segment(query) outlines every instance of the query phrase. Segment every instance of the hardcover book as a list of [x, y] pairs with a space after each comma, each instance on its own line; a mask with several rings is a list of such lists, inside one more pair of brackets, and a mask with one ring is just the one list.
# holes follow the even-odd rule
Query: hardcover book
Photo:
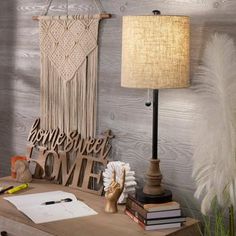
[[133, 221], [137, 223], [145, 230], [156, 230], [165, 229], [176, 228], [181, 227], [181, 223], [170, 223], [164, 224], [150, 225], [146, 225], [142, 222], [136, 217], [127, 210], [125, 210], [126, 215], [128, 215]]
[[173, 210], [181, 209], [180, 208], [180, 204], [174, 201], [170, 202], [157, 204], [144, 204], [143, 207], [145, 209], [149, 212], [158, 211]]
[[130, 194], [129, 193], [128, 197], [137, 204], [141, 207], [145, 209], [149, 212], [157, 211], [174, 210], [180, 209], [180, 204], [174, 201], [169, 202], [165, 203], [151, 204], [142, 204], [141, 202], [137, 201], [135, 197], [134, 197]]
[[127, 199], [126, 205], [128, 209], [130, 209], [139, 213], [143, 218], [147, 219], [164, 218], [177, 217], [181, 216], [181, 211], [180, 209], [170, 210], [156, 211], [150, 212], [143, 208], [136, 200], [134, 201], [129, 196]]
[[127, 211], [131, 213], [134, 217], [138, 218], [140, 221], [146, 225], [153, 225], [160, 224], [177, 223], [181, 223], [186, 222], [186, 217], [183, 216], [170, 218], [164, 218], [150, 219], [148, 220], [142, 217], [139, 213], [132, 210], [133, 209], [126, 208]]

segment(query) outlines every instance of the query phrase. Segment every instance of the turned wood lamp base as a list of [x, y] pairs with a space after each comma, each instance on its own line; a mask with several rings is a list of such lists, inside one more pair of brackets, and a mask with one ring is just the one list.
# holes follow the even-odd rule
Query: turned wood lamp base
[[137, 189], [136, 192], [136, 198], [139, 202], [144, 203], [163, 203], [167, 202], [172, 201], [172, 195], [171, 191], [163, 189], [161, 185], [162, 175], [160, 171], [159, 165], [160, 161], [159, 159], [150, 159], [149, 169], [146, 175], [146, 181], [145, 185], [143, 189]]
[[164, 192], [164, 190], [161, 185], [162, 175], [160, 171], [159, 165], [160, 161], [159, 159], [151, 159], [150, 162], [148, 171], [146, 175], [146, 181], [143, 191], [145, 194], [154, 195], [162, 195]]

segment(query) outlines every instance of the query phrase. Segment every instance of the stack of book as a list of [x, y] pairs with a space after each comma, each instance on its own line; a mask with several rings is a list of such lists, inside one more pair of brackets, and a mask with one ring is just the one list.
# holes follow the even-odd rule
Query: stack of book
[[142, 228], [146, 230], [150, 230], [167, 229], [172, 228], [181, 227], [182, 223], [186, 221], [186, 218], [182, 216], [180, 205], [179, 203], [172, 201], [172, 202], [156, 204], [143, 204], [137, 201], [133, 196], [129, 195], [128, 195], [125, 212], [128, 216], [141, 226]]

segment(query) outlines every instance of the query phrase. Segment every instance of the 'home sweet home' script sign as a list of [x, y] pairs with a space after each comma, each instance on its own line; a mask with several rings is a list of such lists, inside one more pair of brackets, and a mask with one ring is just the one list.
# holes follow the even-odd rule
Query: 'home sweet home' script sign
[[[101, 178], [102, 178], [101, 171], [93, 167], [106, 166], [107, 162], [108, 162], [107, 157], [111, 149], [110, 141], [113, 137], [110, 131], [105, 132], [103, 137], [97, 138], [82, 138], [80, 134], [76, 131], [73, 131], [67, 135], [59, 130], [59, 128], [51, 130], [46, 130], [40, 129], [40, 119], [37, 119], [31, 128], [28, 138], [29, 143], [27, 146], [27, 157], [30, 162], [36, 162], [37, 168], [41, 168], [42, 177], [50, 179], [62, 184], [85, 191], [101, 195], [102, 191]], [[37, 148], [39, 152], [37, 160], [32, 158], [32, 153], [35, 148]], [[51, 171], [46, 171], [49, 160]], [[72, 156], [74, 160], [70, 160]]]

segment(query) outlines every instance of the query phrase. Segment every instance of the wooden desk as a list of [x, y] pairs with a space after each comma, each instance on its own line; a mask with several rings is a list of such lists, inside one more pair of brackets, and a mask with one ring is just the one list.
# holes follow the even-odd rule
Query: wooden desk
[[[188, 218], [187, 222], [182, 228], [169, 230], [153, 231], [145, 231], [136, 223], [132, 221], [129, 217], [124, 214], [124, 207], [119, 206], [119, 212], [116, 214], [106, 214], [104, 211], [105, 199], [102, 197], [83, 192], [59, 185], [53, 184], [43, 180], [34, 180], [30, 185], [29, 189], [22, 191], [17, 194], [27, 194], [51, 191], [61, 190], [73, 193], [77, 198], [81, 199], [92, 208], [99, 213], [98, 215], [78, 218], [42, 224], [35, 224], [28, 218], [20, 212], [10, 203], [3, 199], [7, 194], [1, 195], [0, 200], [0, 231], [7, 231], [9, 236], [51, 236], [53, 235], [62, 236], [136, 236], [142, 235], [153, 236], [151, 235], [160, 236], [168, 235], [175, 236], [201, 236], [198, 232], [198, 223], [196, 220]], [[0, 185], [19, 185], [9, 177], [0, 179]]]

